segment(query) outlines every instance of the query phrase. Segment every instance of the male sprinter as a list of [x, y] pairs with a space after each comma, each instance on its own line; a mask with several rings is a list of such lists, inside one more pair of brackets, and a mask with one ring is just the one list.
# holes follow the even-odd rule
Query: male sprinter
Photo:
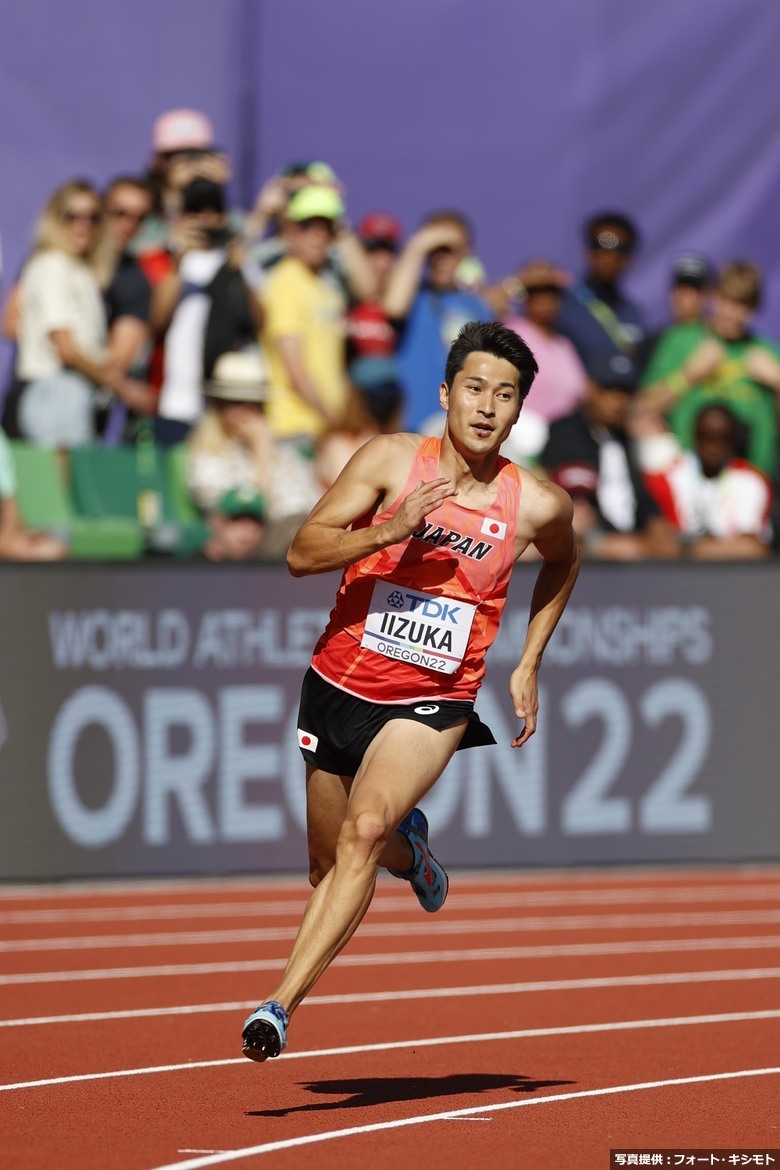
[[257, 1062], [280, 1055], [285, 1046], [289, 1018], [357, 928], [371, 902], [379, 865], [408, 880], [426, 911], [438, 911], [447, 895], [447, 875], [428, 850], [426, 818], [415, 805], [434, 784], [457, 749], [496, 741], [472, 708], [484, 671], [484, 655], [496, 635], [514, 563], [531, 542], [543, 557], [532, 600], [525, 646], [509, 685], [515, 713], [525, 726], [511, 744], [519, 748], [535, 731], [538, 706], [537, 679], [542, 655], [574, 585], [579, 562], [569, 495], [498, 455], [538, 369], [531, 351], [516, 334], [498, 323], [465, 325], [449, 353], [439, 399], [448, 416], [442, 440], [401, 433], [376, 437], [358, 451], [296, 535], [286, 558], [293, 576], [345, 569], [334, 607], [303, 684], [297, 735], [306, 764], [311, 896], [281, 983], [243, 1025], [243, 1053]]

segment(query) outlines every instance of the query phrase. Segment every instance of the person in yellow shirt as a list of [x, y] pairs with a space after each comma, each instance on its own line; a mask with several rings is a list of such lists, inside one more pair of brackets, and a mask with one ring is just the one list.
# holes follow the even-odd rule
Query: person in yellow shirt
[[299, 190], [291, 199], [286, 210], [284, 234], [288, 254], [274, 267], [262, 294], [264, 315], [263, 346], [268, 358], [274, 394], [269, 405], [269, 418], [276, 438], [293, 442], [301, 450], [311, 450], [317, 437], [341, 418], [347, 401], [347, 384], [345, 364], [345, 327], [346, 301], [344, 292], [330, 276], [326, 266], [329, 252], [336, 238], [344, 211], [342, 199], [333, 187], [310, 185]]

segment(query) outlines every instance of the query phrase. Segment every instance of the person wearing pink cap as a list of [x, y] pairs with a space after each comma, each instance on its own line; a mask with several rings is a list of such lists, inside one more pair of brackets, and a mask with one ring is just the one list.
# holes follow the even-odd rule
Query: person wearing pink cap
[[152, 132], [152, 157], [146, 174], [153, 197], [153, 213], [146, 219], [143, 230], [133, 242], [134, 254], [139, 255], [165, 249], [168, 243], [169, 227], [180, 211], [183, 191], [195, 178], [204, 178], [220, 185], [226, 185], [233, 175], [227, 156], [216, 149], [213, 124], [206, 114], [193, 109], [177, 108], [162, 113], [154, 122]]

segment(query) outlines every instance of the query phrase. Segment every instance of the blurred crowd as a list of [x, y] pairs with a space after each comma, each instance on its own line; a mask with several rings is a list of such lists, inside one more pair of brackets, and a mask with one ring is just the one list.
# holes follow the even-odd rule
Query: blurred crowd
[[[3, 332], [15, 349], [10, 383], [0, 390], [0, 559], [55, 560], [76, 554], [78, 524], [113, 520], [138, 527], [139, 540], [117, 544], [138, 554], [184, 553], [216, 560], [282, 559], [293, 532], [359, 446], [381, 431], [442, 432], [444, 418], [436, 406], [447, 350], [465, 321], [500, 319], [525, 339], [539, 363], [539, 373], [503, 453], [563, 486], [575, 501], [575, 524], [586, 556], [601, 559], [759, 559], [776, 552], [774, 490], [778, 469], [777, 399], [780, 394], [780, 348], [751, 325], [763, 292], [758, 265], [741, 257], [718, 262], [692, 251], [670, 257], [667, 324], [651, 332], [645, 310], [624, 292], [623, 279], [641, 245], [639, 228], [623, 210], [605, 208], [583, 222], [581, 272], [568, 274], [551, 257], [528, 257], [493, 283], [480, 263], [468, 217], [456, 208], [432, 209], [420, 226], [401, 225], [390, 207], [350, 220], [346, 185], [323, 160], [297, 160], [267, 180], [250, 209], [230, 207], [231, 160], [217, 148], [211, 121], [200, 111], [180, 109], [163, 112], [154, 124], [148, 169], [115, 177], [104, 190], [83, 179], [67, 180], [51, 194], [36, 223], [31, 253], [3, 287]], [[57, 507], [43, 497], [47, 466], [56, 478]]]

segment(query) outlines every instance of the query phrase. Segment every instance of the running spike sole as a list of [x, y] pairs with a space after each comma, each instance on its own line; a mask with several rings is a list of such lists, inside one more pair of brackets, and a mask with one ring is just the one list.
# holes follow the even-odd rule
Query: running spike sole
[[270, 1058], [278, 1057], [282, 1050], [279, 1034], [271, 1024], [262, 1020], [255, 1020], [248, 1024], [242, 1034], [243, 1041], [242, 1052], [247, 1058], [257, 1062], [262, 1062]]

